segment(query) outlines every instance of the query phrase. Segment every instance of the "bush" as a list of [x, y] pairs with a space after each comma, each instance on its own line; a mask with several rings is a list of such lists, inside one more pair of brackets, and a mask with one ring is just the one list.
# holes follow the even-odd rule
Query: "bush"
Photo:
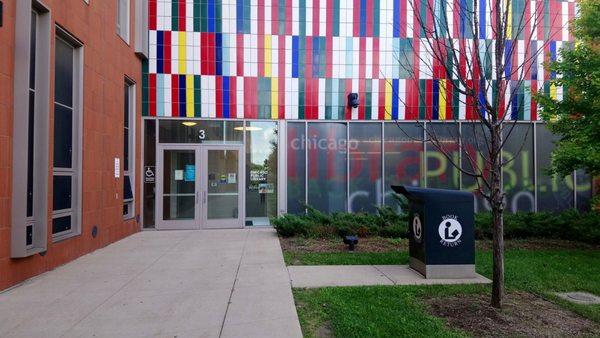
[[330, 214], [325, 214], [312, 207], [307, 206], [307, 212], [303, 215], [286, 215], [277, 218], [273, 218], [271, 222], [280, 236], [285, 237], [297, 236], [312, 237], [328, 237], [352, 235], [357, 235], [360, 237], [378, 236], [391, 237], [406, 237], [407, 229], [407, 216], [403, 214], [397, 214], [391, 207], [379, 207], [376, 214], [360, 213], [351, 213], [341, 212]]
[[[377, 208], [377, 213], [373, 214], [361, 213], [341, 213], [325, 214], [307, 205], [307, 213], [303, 215], [285, 215], [271, 220], [272, 224], [281, 237], [299, 236], [323, 238], [350, 235], [356, 235], [360, 237], [379, 236], [393, 238], [408, 238], [408, 216], [402, 213], [398, 214], [395, 210], [387, 206]], [[593, 244], [600, 244], [600, 213], [596, 212], [581, 213], [575, 210], [569, 210], [559, 213], [540, 212], [536, 213], [527, 212], [512, 214], [504, 213], [504, 233], [506, 239], [517, 239], [538, 238], [559, 239], [577, 241]], [[492, 239], [492, 217], [490, 212], [475, 214], [475, 239]]]
[[[600, 244], [600, 214], [596, 212], [581, 213], [575, 210], [571, 209], [559, 213], [537, 212], [539, 213], [527, 212], [504, 215], [504, 235], [506, 239], [546, 238], [551, 239], [559, 239], [577, 241], [593, 244]], [[475, 218], [475, 237], [478, 239], [492, 239], [492, 218], [491, 213], [478, 213]]]

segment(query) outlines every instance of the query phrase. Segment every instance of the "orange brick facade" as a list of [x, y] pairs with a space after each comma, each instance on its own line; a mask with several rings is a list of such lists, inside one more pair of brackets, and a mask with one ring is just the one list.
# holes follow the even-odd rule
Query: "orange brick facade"
[[[123, 89], [125, 76], [136, 82], [135, 142], [135, 172], [140, 172], [141, 134], [141, 60], [134, 52], [134, 2], [131, 0], [130, 19], [130, 44], [125, 43], [116, 32], [117, 1], [91, 0], [89, 6], [82, 0], [42, 0], [43, 4], [49, 8], [51, 21], [50, 76], [49, 142], [46, 148], [49, 154], [48, 173], [48, 202], [47, 218], [50, 229], [52, 210], [52, 186], [54, 74], [54, 28], [57, 24], [82, 42], [84, 48], [83, 81], [83, 138], [81, 234], [54, 244], [50, 230], [47, 237], [48, 245], [44, 256], [37, 254], [26, 258], [12, 259], [10, 255], [11, 227], [12, 161], [14, 156], [26, 156], [12, 153], [13, 114], [20, 114], [13, 111], [13, 88], [14, 72], [15, 24], [15, 2], [28, 0], [4, 0], [4, 22], [0, 30], [0, 291], [26, 279], [49, 270], [136, 232], [141, 228], [135, 218], [123, 221], [123, 175], [116, 179], [114, 173], [114, 158], [120, 158], [123, 164], [123, 112], [124, 100]], [[136, 216], [140, 214], [140, 179], [136, 175], [134, 192]], [[91, 234], [93, 226], [98, 226], [98, 236], [94, 239]]]

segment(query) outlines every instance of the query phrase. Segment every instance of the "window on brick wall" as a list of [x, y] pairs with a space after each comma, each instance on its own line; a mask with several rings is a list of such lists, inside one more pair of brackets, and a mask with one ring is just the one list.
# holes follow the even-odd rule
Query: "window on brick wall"
[[53, 183], [53, 196], [52, 203], [53, 207], [52, 232], [54, 240], [61, 240], [81, 233], [81, 201], [82, 117], [82, 98], [83, 46], [77, 39], [58, 26], [56, 30], [55, 47], [54, 134]]
[[117, 34], [127, 43], [129, 43], [130, 11], [130, 0], [117, 0], [117, 20], [116, 24]]
[[127, 78], [124, 85], [124, 96], [123, 119], [124, 123], [123, 160], [123, 169], [124, 173], [123, 178], [123, 215], [125, 219], [132, 218], [134, 215], [134, 187], [135, 157], [135, 147], [134, 138], [135, 132], [134, 128], [135, 122], [135, 84]]

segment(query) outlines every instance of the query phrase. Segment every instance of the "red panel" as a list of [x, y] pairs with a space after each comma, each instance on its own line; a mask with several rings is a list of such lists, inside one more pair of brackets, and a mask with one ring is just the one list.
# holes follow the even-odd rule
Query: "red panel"
[[372, 78], [374, 79], [378, 79], [379, 77], [379, 45], [380, 39], [376, 37], [377, 38], [373, 38], [373, 43], [372, 60]]
[[285, 89], [285, 67], [286, 63], [285, 54], [285, 36], [281, 35], [278, 38], [278, 44], [279, 48], [278, 53], [278, 101], [279, 105], [278, 112], [278, 119], [285, 119]]
[[179, 31], [186, 31], [186, 2], [184, 1], [180, 1], [179, 4]]
[[244, 76], [244, 34], [237, 34], [236, 53], [237, 51], [237, 60], [236, 64], [237, 68], [237, 75], [240, 76]]
[[230, 80], [230, 93], [229, 91], [230, 98], [229, 103], [230, 101], [230, 118], [237, 118], [237, 79], [235, 76], [231, 76], [229, 82]]
[[279, 32], [278, 24], [279, 22], [278, 9], [279, 9], [278, 2], [279, 4], [278, 0], [272, 0], [271, 6], [271, 33], [275, 35], [280, 33]]
[[347, 79], [345, 80], [346, 84], [345, 86], [346, 90], [343, 101], [344, 103], [346, 114], [345, 118], [349, 120], [350, 118], [351, 120], [351, 109], [348, 107], [347, 102], [347, 98], [348, 94], [352, 92], [352, 81], [351, 79]]
[[163, 47], [164, 57], [163, 71], [166, 75], [171, 73], [171, 33], [170, 31], [164, 31], [164, 49]]
[[378, 119], [383, 120], [385, 119], [385, 92], [386, 80], [384, 79], [380, 79], [379, 82], [379, 94], [378, 115]]
[[292, 35], [293, 30], [292, 29], [292, 16], [293, 18], [292, 11], [292, 0], [286, 0], [286, 35]]
[[148, 25], [148, 29], [151, 30], [156, 30], [157, 10], [157, 0], [149, 0], [148, 5], [148, 19], [149, 17]]
[[[530, 106], [531, 114], [531, 120], [537, 120], [537, 103], [532, 98], [531, 103], [531, 108]], [[532, 80], [531, 83], [531, 87], [532, 91], [536, 90], [537, 88], [537, 82], [536, 80]]]
[[[314, 0], [313, 3], [313, 26], [312, 35], [315, 36], [319, 36], [320, 34], [319, 30], [320, 18], [320, 5], [319, 0]], [[307, 0], [310, 1], [312, 0]], [[326, 0], [321, 0], [324, 1]]]
[[[360, 10], [361, 12], [360, 4], [360, 0], [353, 0], [353, 10], [352, 8], [353, 14], [353, 36], [355, 37], [359, 37], [360, 35]], [[340, 22], [344, 19], [340, 17]]]
[[156, 96], [156, 76], [158, 75], [150, 73], [149, 75], [148, 73], [149, 85], [149, 100], [148, 104], [149, 110], [149, 115], [152, 116], [156, 116], [156, 101], [157, 103]]

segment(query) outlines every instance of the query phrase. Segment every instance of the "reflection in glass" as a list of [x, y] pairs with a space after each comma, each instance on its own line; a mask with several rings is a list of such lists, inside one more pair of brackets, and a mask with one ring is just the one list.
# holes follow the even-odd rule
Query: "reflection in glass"
[[414, 123], [385, 123], [384, 128], [384, 135], [385, 139], [384, 144], [385, 180], [385, 205], [396, 208], [399, 207], [398, 201], [393, 197], [394, 193], [389, 186], [394, 185], [398, 185], [421, 186], [422, 167], [421, 162], [423, 151], [423, 131], [422, 127]]
[[[431, 188], [454, 189], [459, 189], [459, 170], [452, 163], [459, 165], [459, 147], [458, 138], [459, 140], [458, 125], [455, 123], [428, 123], [426, 127], [428, 131], [427, 136], [428, 139], [435, 139], [440, 142], [438, 146], [434, 145], [431, 141], [427, 141], [427, 149], [425, 157], [427, 187]], [[446, 155], [449, 155], [452, 160], [451, 162]]]
[[237, 150], [208, 150], [207, 157], [207, 181], [208, 185], [207, 200], [207, 219], [221, 219], [238, 218], [238, 189], [239, 179], [238, 175], [239, 153]]
[[170, 220], [195, 219], [195, 194], [196, 190], [195, 169], [195, 150], [164, 150], [163, 167], [163, 220]]
[[537, 124], [536, 128], [537, 146], [537, 150], [536, 154], [537, 160], [537, 181], [536, 185], [537, 193], [537, 211], [561, 211], [569, 208], [573, 208], [574, 201], [573, 186], [573, 174], [562, 178], [548, 175], [547, 170], [551, 164], [551, 153], [554, 146], [554, 142], [560, 138], [551, 133], [544, 124]]
[[278, 171], [277, 162], [277, 122], [248, 122], [246, 132], [246, 216], [248, 225], [269, 225], [269, 217], [277, 216], [277, 175]]
[[346, 123], [327, 122], [329, 123], [308, 123], [307, 148], [308, 146], [308, 205], [327, 213], [346, 211], [347, 207], [347, 201], [346, 197], [347, 191], [347, 156]]
[[590, 211], [590, 204], [592, 196], [592, 180], [589, 174], [582, 170], [576, 170], [576, 187], [577, 209], [580, 211]]
[[[144, 171], [143, 175], [144, 179], [144, 187], [143, 191], [144, 195], [143, 201], [144, 205], [143, 212], [143, 228], [153, 228], [155, 224], [155, 205], [156, 201], [155, 194], [155, 184], [154, 179], [156, 175], [156, 167], [155, 169], [156, 162], [155, 158], [156, 144], [156, 120], [144, 120]], [[145, 170], [149, 170], [148, 174]]]
[[349, 202], [350, 212], [367, 212], [372, 213], [376, 212], [376, 206], [380, 204], [381, 196], [381, 123], [350, 123], [348, 150], [350, 154], [350, 166], [349, 179], [350, 189]]
[[533, 171], [533, 133], [532, 124], [528, 123], [518, 124], [505, 124], [503, 131], [503, 137], [507, 138], [502, 154], [503, 161], [507, 162], [503, 167], [503, 180], [504, 190], [506, 194], [506, 210], [511, 212], [524, 211], [534, 211]]
[[296, 214], [304, 213], [305, 195], [306, 154], [305, 143], [306, 139], [305, 132], [305, 123], [299, 123], [289, 122], [287, 125], [287, 213]]
[[190, 120], [171, 119], [167, 120], [160, 120], [159, 127], [159, 143], [197, 143], [212, 144], [233, 143], [238, 144], [243, 142], [243, 121], [237, 121], [200, 120]]
[[[483, 172], [484, 177], [489, 178], [489, 160], [487, 141], [486, 135], [490, 135], [488, 129], [480, 123], [463, 123], [461, 127], [462, 155], [461, 165], [463, 170], [470, 173], [478, 174]], [[473, 192], [475, 199], [475, 212], [481, 212], [491, 210], [488, 203], [484, 198], [480, 191], [481, 188], [485, 193], [490, 192], [486, 188], [483, 180], [479, 179], [479, 185], [475, 177], [462, 173], [462, 189], [468, 191]]]

